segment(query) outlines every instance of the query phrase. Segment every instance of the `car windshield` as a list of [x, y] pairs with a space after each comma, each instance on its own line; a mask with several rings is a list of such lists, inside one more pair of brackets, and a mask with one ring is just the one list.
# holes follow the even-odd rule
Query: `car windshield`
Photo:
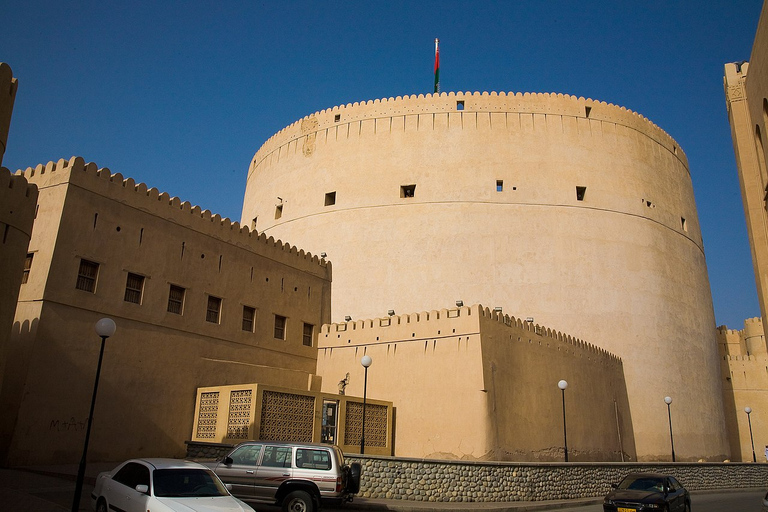
[[156, 497], [203, 497], [228, 496], [228, 492], [219, 479], [210, 470], [191, 468], [176, 468], [174, 469], [158, 469], [153, 472], [154, 493]]
[[653, 492], [663, 492], [664, 486], [663, 479], [655, 477], [645, 476], [630, 475], [621, 482], [618, 487], [619, 489], [634, 490]]

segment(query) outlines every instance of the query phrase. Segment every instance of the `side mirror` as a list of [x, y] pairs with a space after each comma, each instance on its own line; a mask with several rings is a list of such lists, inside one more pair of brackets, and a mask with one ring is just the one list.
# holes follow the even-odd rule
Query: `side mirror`
[[140, 484], [135, 487], [135, 489], [136, 491], [143, 494], [147, 494], [149, 489], [148, 485], [142, 484]]
[[233, 464], [233, 460], [230, 456], [226, 456], [223, 461], [224, 464], [229, 466]]

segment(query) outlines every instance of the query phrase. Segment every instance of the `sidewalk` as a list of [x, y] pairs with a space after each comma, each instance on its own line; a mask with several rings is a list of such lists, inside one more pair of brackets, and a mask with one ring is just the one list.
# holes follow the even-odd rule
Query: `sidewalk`
[[[13, 468], [0, 468], [0, 502], [4, 510], [19, 512], [65, 512], [71, 510], [77, 472], [77, 465]], [[358, 510], [374, 512], [392, 511], [397, 512], [427, 512], [483, 510], [489, 512], [513, 512], [555, 510], [562, 508], [594, 504], [602, 502], [601, 498], [536, 502], [464, 502], [460, 503], [424, 502], [355, 498], [353, 502], [344, 506], [344, 510]], [[91, 511], [90, 495], [97, 475], [101, 472], [113, 469], [118, 463], [93, 463], [87, 465], [85, 481], [79, 511]], [[254, 509], [276, 511], [276, 507], [266, 506], [262, 504], [252, 504]]]

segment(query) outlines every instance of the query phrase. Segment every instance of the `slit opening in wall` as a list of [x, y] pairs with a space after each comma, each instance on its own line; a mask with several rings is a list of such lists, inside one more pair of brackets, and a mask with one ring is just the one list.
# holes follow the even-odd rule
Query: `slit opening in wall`
[[576, 189], [576, 197], [578, 201], [583, 201], [585, 196], [586, 191], [586, 187], [582, 186], [577, 186]]
[[458, 100], [456, 106], [457, 110], [459, 111], [463, 111], [465, 107], [465, 103], [464, 100]]
[[681, 226], [682, 230], [686, 232], [688, 231], [687, 222], [685, 218], [681, 217]]
[[496, 191], [498, 192], [502, 192], [503, 190], [503, 180], [496, 180]]
[[340, 120], [340, 114], [336, 114], [334, 117], [334, 122], [339, 122]]
[[336, 199], [336, 193], [334, 190], [333, 192], [329, 192], [325, 194], [325, 201], [324, 205], [327, 206], [335, 205]]
[[282, 215], [283, 211], [283, 205], [281, 204], [277, 205], [276, 204], [275, 215], [275, 220], [280, 219]]
[[589, 106], [585, 106], [585, 117], [588, 118], [590, 117], [592, 107]]
[[410, 184], [412, 185], [402, 185], [400, 189], [400, 197], [403, 198], [411, 198], [415, 197], [415, 189], [416, 185], [414, 184]]

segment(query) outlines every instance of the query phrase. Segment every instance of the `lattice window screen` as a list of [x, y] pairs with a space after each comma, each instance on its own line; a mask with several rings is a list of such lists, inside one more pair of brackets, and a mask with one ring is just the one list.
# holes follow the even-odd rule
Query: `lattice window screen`
[[199, 439], [216, 439], [216, 428], [219, 400], [219, 392], [206, 392], [200, 394], [200, 403], [196, 436]]
[[261, 422], [259, 440], [267, 440], [303, 442], [312, 442], [315, 398], [311, 396], [271, 391], [265, 390], [263, 394], [261, 416]]
[[[366, 410], [365, 441], [366, 446], [386, 447], [387, 433], [387, 406], [372, 404], [366, 404]], [[363, 404], [358, 402], [353, 402], [349, 401], [346, 407], [345, 434], [345, 445], [360, 445], [361, 441], [362, 425], [362, 416]]]
[[229, 411], [227, 429], [227, 438], [236, 439], [247, 439], [250, 425], [250, 416], [252, 400], [252, 390], [241, 390], [235, 391], [233, 390], [230, 395]]

